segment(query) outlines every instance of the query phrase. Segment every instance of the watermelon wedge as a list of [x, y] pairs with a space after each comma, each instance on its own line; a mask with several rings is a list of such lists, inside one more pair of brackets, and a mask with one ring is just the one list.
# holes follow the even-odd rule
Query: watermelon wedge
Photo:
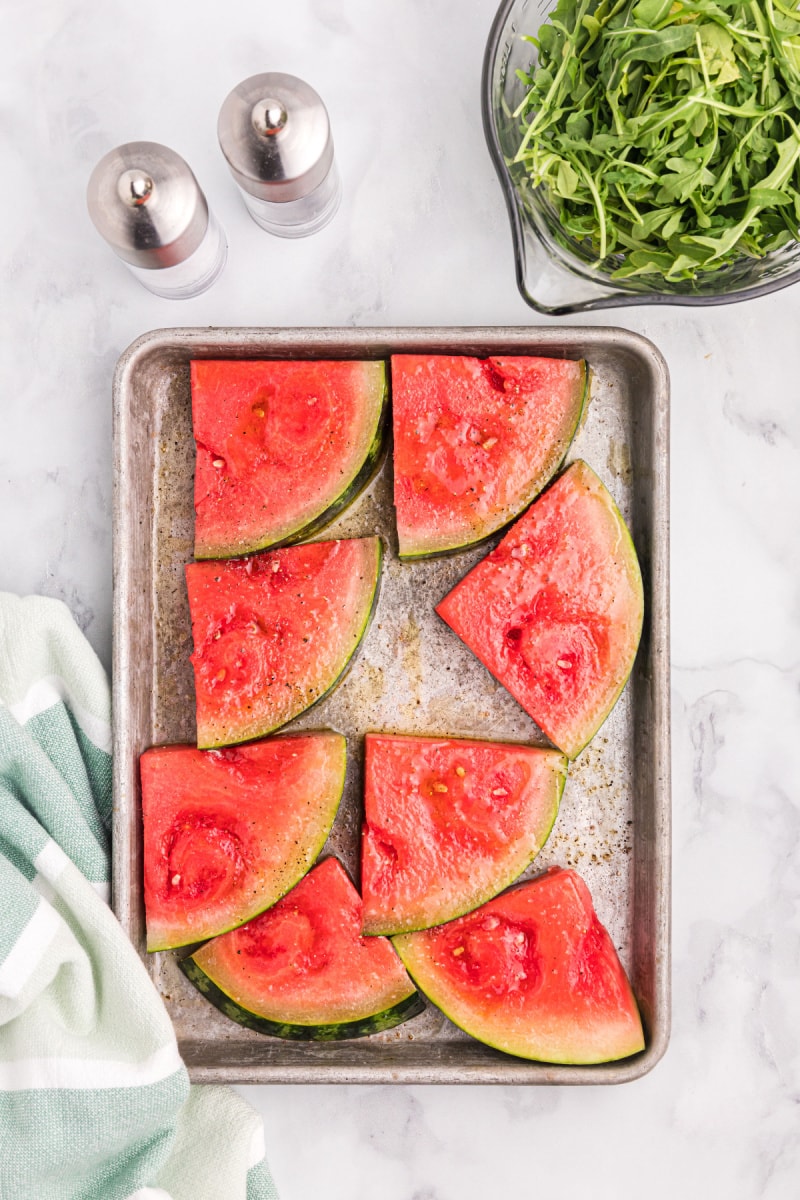
[[644, 1037], [636, 1002], [609, 935], [596, 916], [588, 889], [576, 872], [555, 867], [536, 880], [515, 887], [467, 916], [435, 929], [396, 936], [392, 941], [419, 988], [457, 1025], [480, 1041], [516, 1056], [558, 1064], [591, 1064], [617, 1060], [644, 1050]]
[[333, 732], [271, 739], [235, 749], [204, 751], [183, 744], [148, 749], [140, 759], [144, 836], [144, 888], [148, 951], [161, 950], [203, 940], [244, 923], [288, 892], [316, 860], [334, 821], [344, 786], [346, 747], [345, 738]]
[[179, 964], [193, 984], [230, 1019], [259, 1032], [290, 1039], [331, 1040], [364, 1036], [393, 1027], [422, 1011], [424, 1004], [387, 939], [361, 937], [362, 901], [343, 868], [333, 857], [320, 863], [274, 907], [242, 927], [213, 940]]
[[382, 553], [381, 540], [375, 537], [287, 547], [242, 560], [193, 563], [185, 567], [193, 634], [198, 746], [204, 748], [240, 743], [275, 730], [325, 696], [345, 672], [367, 628], [377, 600]]
[[561, 753], [518, 745], [463, 740], [367, 734], [365, 758], [365, 819], [362, 842], [362, 892], [364, 900], [364, 933], [393, 934], [438, 925], [475, 908], [511, 884], [538, 854], [549, 834], [557, 814], [566, 776], [567, 760]]
[[401, 355], [391, 358], [393, 407], [395, 496], [400, 558], [412, 558], [453, 551], [487, 538], [523, 511], [547, 483], [562, 462], [578, 426], [587, 397], [589, 376], [585, 362], [532, 357], [496, 357], [481, 359], [464, 356]]
[[462, 580], [437, 607], [437, 612], [526, 710], [552, 742], [572, 759], [590, 741], [613, 707], [632, 669], [641, 633], [643, 617], [643, 587], [636, 553], [628, 530], [609, 492], [588, 466], [579, 460], [567, 469], [508, 532], [499, 545]]
[[199, 361], [191, 363], [192, 415], [197, 450], [195, 480], [195, 558], [226, 558], [310, 537], [331, 521], [358, 494], [372, 476], [380, 458], [387, 406], [386, 365], [382, 362], [318, 361]]

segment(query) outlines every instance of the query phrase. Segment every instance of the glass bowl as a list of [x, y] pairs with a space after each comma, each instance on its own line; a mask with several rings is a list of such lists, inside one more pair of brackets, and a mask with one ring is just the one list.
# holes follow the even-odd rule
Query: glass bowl
[[706, 305], [732, 303], [776, 291], [800, 280], [800, 243], [794, 242], [759, 259], [744, 256], [732, 264], [691, 281], [660, 279], [656, 287], [654, 277], [619, 280], [610, 278], [615, 262], [598, 264], [591, 248], [569, 237], [562, 229], [545, 187], [533, 188], [522, 171], [513, 173], [509, 166], [518, 148], [520, 119], [511, 115], [523, 100], [527, 89], [517, 76], [517, 69], [528, 71], [536, 56], [535, 47], [522, 39], [535, 34], [555, 5], [555, 0], [504, 0], [495, 18], [485, 52], [482, 85], [483, 122], [488, 145], [504, 191], [512, 228], [518, 289], [528, 304], [542, 313], [559, 314], [638, 304]]

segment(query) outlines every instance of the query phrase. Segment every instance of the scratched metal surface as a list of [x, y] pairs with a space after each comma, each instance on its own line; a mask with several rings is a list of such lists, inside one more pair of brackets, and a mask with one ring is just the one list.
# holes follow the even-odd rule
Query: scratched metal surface
[[[169, 1010], [191, 1075], [196, 1081], [610, 1083], [636, 1078], [651, 1068], [666, 1049], [669, 1033], [669, 906], [670, 874], [668, 543], [668, 377], [662, 357], [646, 339], [619, 329], [480, 329], [286, 330], [166, 330], [144, 335], [121, 357], [115, 378], [114, 699], [115, 802], [113, 900], [115, 911], [145, 962]], [[195, 738], [190, 623], [182, 569], [192, 555], [194, 443], [192, 439], [188, 365], [192, 357], [387, 357], [391, 352], [526, 353], [588, 358], [593, 374], [591, 403], [568, 458], [584, 457], [610, 488], [632, 530], [643, 568], [647, 609], [643, 640], [631, 680], [604, 727], [571, 767], [555, 829], [527, 876], [553, 864], [576, 867], [587, 881], [601, 918], [614, 938], [644, 1014], [646, 1051], [624, 1063], [582, 1067], [551, 1066], [519, 1060], [482, 1046], [454, 1027], [433, 1006], [399, 1028], [366, 1039], [315, 1045], [267, 1038], [230, 1023], [194, 990], [175, 965], [179, 952], [145, 954], [138, 756], [149, 745]], [[404, 565], [396, 557], [390, 453], [367, 490], [319, 539], [380, 533], [386, 550], [378, 609], [351, 671], [331, 695], [286, 728], [336, 728], [348, 737], [348, 774], [343, 802], [325, 851], [339, 854], [357, 881], [363, 735], [367, 730], [471, 736], [546, 744], [537, 727], [434, 613], [434, 604], [487, 552], [487, 545], [450, 557]]]

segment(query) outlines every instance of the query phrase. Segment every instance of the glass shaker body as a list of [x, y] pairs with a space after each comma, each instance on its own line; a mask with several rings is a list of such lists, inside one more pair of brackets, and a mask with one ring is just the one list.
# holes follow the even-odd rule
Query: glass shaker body
[[125, 264], [136, 279], [146, 288], [157, 296], [168, 299], [190, 298], [203, 293], [213, 284], [224, 268], [227, 257], [227, 241], [223, 230], [213, 213], [209, 209], [207, 229], [199, 246], [184, 260], [171, 266], [151, 268], [140, 267], [128, 262]]
[[244, 202], [254, 221], [269, 233], [288, 238], [297, 238], [313, 234], [328, 224], [338, 209], [341, 198], [341, 182], [337, 168], [334, 162], [325, 178], [313, 191], [295, 200], [276, 202], [260, 198], [240, 189]]

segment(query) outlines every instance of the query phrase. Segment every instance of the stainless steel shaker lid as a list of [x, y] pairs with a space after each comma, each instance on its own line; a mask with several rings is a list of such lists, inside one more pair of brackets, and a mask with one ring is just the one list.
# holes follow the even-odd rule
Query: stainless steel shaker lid
[[326, 177], [333, 161], [333, 147], [327, 111], [319, 95], [303, 81], [289, 74], [273, 72], [256, 75], [244, 80], [229, 93], [221, 108], [218, 123], [218, 140], [234, 179], [244, 191], [258, 198], [281, 203], [298, 199], [314, 190]]
[[200, 244], [208, 228], [209, 212], [205, 197], [187, 163], [174, 151], [158, 143], [139, 141], [121, 145], [104, 156], [92, 172], [87, 189], [87, 202], [90, 216], [98, 231], [124, 261], [142, 268], [172, 267], [188, 258]]

